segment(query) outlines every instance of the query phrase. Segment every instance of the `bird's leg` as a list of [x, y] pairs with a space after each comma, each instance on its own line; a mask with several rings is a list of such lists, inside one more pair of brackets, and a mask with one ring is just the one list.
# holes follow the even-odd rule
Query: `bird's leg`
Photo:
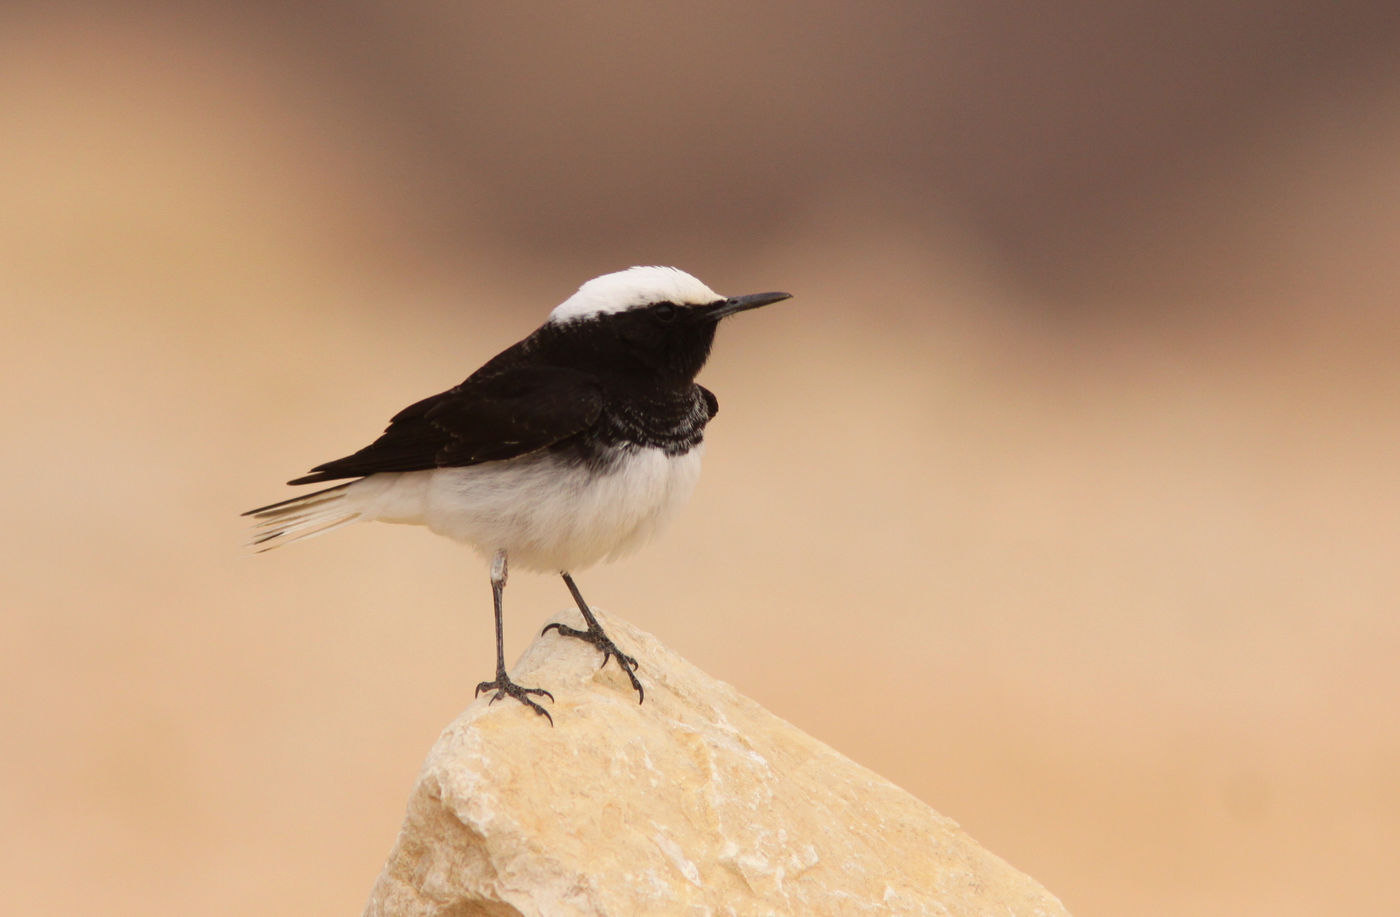
[[635, 673], [638, 664], [635, 658], [623, 653], [612, 640], [608, 637], [591, 611], [569, 573], [562, 571], [561, 576], [572, 595], [587, 624], [587, 630], [580, 630], [557, 622], [549, 624], [542, 630], [542, 634], [556, 629], [561, 635], [580, 639], [591, 644], [600, 650], [604, 657], [602, 665], [605, 667], [609, 658], [615, 658], [619, 666], [629, 678], [633, 687], [639, 695], [639, 704], [644, 700], [644, 690]]
[[552, 718], [546, 710], [530, 699], [530, 695], [539, 695], [554, 700], [552, 694], [542, 689], [521, 687], [510, 680], [506, 671], [503, 646], [503, 592], [507, 579], [507, 552], [503, 549], [497, 552], [493, 559], [490, 575], [493, 593], [497, 658], [496, 680], [479, 684], [476, 689], [477, 695], [494, 688], [496, 692], [489, 702], [494, 702], [508, 695], [546, 718], [552, 724]]

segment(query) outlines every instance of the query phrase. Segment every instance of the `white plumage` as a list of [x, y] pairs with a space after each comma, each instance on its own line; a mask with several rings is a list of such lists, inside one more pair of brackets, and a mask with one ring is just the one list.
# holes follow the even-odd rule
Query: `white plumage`
[[604, 472], [579, 463], [565, 464], [548, 452], [471, 466], [396, 473], [383, 473], [294, 499], [259, 514], [259, 549], [266, 550], [362, 520], [424, 525], [432, 531], [469, 545], [488, 558], [505, 548], [513, 566], [543, 572], [575, 571], [632, 553], [661, 531], [691, 495], [700, 474], [702, 445], [681, 456], [667, 456], [662, 449], [621, 448]]
[[722, 297], [692, 275], [674, 267], [652, 266], [635, 266], [626, 270], [608, 274], [587, 281], [570, 297], [552, 311], [547, 321], [558, 323], [620, 312], [663, 301], [678, 305], [700, 305], [714, 302]]

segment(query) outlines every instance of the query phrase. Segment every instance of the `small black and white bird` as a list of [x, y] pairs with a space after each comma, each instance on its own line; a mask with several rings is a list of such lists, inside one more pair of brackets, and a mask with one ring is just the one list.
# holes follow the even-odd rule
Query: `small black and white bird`
[[290, 485], [355, 479], [244, 513], [257, 519], [254, 543], [261, 551], [362, 520], [417, 524], [472, 546], [489, 559], [494, 605], [497, 662], [495, 680], [478, 684], [477, 693], [494, 690], [493, 702], [507, 695], [553, 721], [531, 695], [553, 698], [545, 689], [520, 687], [508, 678], [503, 651], [502, 602], [509, 560], [526, 569], [560, 573], [587, 625], [583, 630], [552, 623], [561, 635], [585, 640], [618, 663], [643, 701], [636, 663], [605, 634], [572, 579], [571, 572], [630, 553], [658, 533], [691, 494], [699, 475], [704, 429], [719, 409], [715, 395], [694, 381], [709, 356], [718, 322], [729, 315], [791, 298], [784, 291], [725, 298], [678, 268], [635, 267], [589, 280], [528, 337], [494, 357], [461, 384], [402, 409], [377, 440], [352, 455], [319, 465]]

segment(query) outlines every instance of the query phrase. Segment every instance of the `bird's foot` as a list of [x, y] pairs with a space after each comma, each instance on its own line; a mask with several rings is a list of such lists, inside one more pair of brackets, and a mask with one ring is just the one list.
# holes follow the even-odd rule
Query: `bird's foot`
[[475, 692], [478, 697], [484, 692], [494, 689], [496, 693], [488, 703], [493, 704], [505, 696], [510, 696], [538, 714], [543, 716], [553, 725], [551, 715], [536, 702], [530, 699], [530, 695], [540, 695], [554, 701], [552, 694], [544, 689], [522, 687], [511, 681], [504, 671], [498, 671], [496, 680], [489, 682], [483, 682], [478, 685]]
[[560, 635], [579, 639], [596, 647], [603, 655], [603, 661], [599, 668], [605, 667], [610, 657], [616, 659], [619, 666], [628, 677], [633, 688], [637, 691], [640, 704], [644, 699], [644, 690], [635, 673], [639, 665], [636, 659], [622, 652], [600, 627], [590, 627], [584, 631], [557, 622], [544, 626], [541, 634], [547, 633], [551, 630], [557, 630]]

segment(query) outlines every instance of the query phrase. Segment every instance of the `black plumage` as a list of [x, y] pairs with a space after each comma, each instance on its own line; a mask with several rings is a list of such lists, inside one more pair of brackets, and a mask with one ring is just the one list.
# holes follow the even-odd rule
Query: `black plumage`
[[585, 461], [596, 461], [608, 448], [629, 445], [661, 448], [671, 455], [680, 455], [702, 442], [704, 425], [718, 412], [717, 397], [692, 380], [710, 352], [716, 322], [665, 302], [612, 318], [618, 333], [602, 338], [583, 323], [545, 326], [493, 358], [458, 386], [410, 405], [394, 416], [384, 433], [371, 444], [348, 456], [318, 465], [305, 475], [287, 482], [296, 485], [363, 477], [377, 473], [415, 471], [515, 458], [545, 448]]

